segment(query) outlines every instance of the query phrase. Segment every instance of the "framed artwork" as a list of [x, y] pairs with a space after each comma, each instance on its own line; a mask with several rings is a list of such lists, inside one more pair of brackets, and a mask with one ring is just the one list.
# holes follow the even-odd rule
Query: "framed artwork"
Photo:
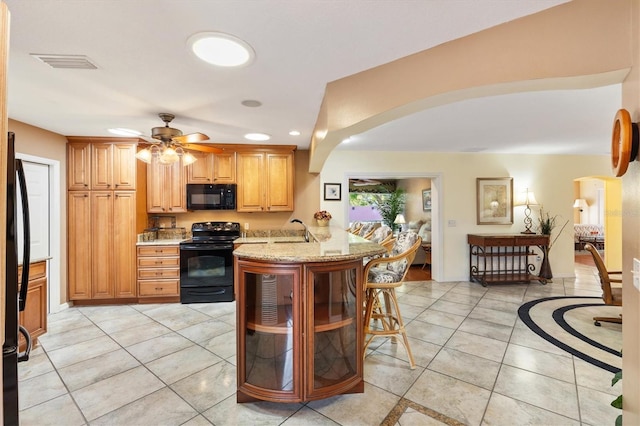
[[513, 178], [508, 177], [504, 178], [477, 178], [477, 225], [513, 224]]
[[324, 183], [324, 200], [332, 200], [341, 201], [341, 183]]
[[431, 199], [431, 189], [424, 189], [422, 191], [423, 211], [431, 211], [432, 202]]

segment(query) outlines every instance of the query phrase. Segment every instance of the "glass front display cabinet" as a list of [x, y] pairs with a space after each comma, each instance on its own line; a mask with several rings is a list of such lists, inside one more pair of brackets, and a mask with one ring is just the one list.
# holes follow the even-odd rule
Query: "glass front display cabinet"
[[363, 372], [362, 298], [362, 260], [305, 264], [275, 264], [239, 259], [237, 263], [236, 278], [238, 321], [237, 335], [238, 363], [238, 402], [261, 400], [280, 402], [300, 402], [325, 398], [344, 393], [360, 392], [364, 391]]

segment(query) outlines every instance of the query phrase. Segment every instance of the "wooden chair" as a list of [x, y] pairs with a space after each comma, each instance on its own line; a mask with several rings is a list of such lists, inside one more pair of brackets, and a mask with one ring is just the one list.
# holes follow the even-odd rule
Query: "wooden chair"
[[[609, 276], [612, 275], [621, 275], [623, 271], [607, 271], [602, 258], [594, 245], [590, 243], [586, 243], [584, 247], [592, 256], [599, 274], [601, 286], [603, 292], [602, 297], [605, 305], [616, 306], [622, 306], [622, 287], [612, 287], [611, 283], [622, 283], [621, 277], [614, 279]], [[595, 317], [593, 318], [595, 326], [601, 326], [600, 321], [616, 323], [622, 323], [622, 315], [618, 317]]]
[[[392, 342], [396, 341], [396, 336], [402, 336], [401, 342], [404, 346], [408, 356], [411, 370], [415, 368], [415, 362], [410, 347], [397, 299], [395, 289], [402, 285], [410, 266], [421, 243], [421, 238], [413, 231], [399, 233], [393, 249], [388, 257], [384, 257], [373, 259], [366, 264], [364, 269], [365, 283], [365, 296], [366, 302], [364, 316], [364, 324], [365, 342], [363, 356], [372, 340], [377, 337], [392, 337]], [[370, 325], [372, 321], [380, 320], [380, 324], [374, 328]], [[379, 296], [385, 298], [383, 307]]]

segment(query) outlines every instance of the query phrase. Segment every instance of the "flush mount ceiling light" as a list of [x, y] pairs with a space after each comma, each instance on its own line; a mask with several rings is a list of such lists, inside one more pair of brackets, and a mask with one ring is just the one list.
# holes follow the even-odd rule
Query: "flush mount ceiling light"
[[294, 136], [300, 136], [301, 132], [297, 130], [291, 130], [289, 133], [289, 135]]
[[244, 135], [245, 139], [253, 141], [266, 141], [271, 139], [270, 135], [262, 133], [249, 133]]
[[195, 55], [202, 60], [213, 65], [225, 67], [235, 67], [247, 65], [252, 62], [255, 57], [255, 53], [251, 46], [242, 40], [231, 35], [219, 32], [205, 32], [192, 35], [188, 40], [188, 43]]

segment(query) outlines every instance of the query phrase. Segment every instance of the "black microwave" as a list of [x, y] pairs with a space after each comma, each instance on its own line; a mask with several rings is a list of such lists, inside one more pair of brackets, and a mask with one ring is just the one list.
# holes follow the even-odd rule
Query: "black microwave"
[[187, 184], [187, 210], [236, 210], [236, 184]]

